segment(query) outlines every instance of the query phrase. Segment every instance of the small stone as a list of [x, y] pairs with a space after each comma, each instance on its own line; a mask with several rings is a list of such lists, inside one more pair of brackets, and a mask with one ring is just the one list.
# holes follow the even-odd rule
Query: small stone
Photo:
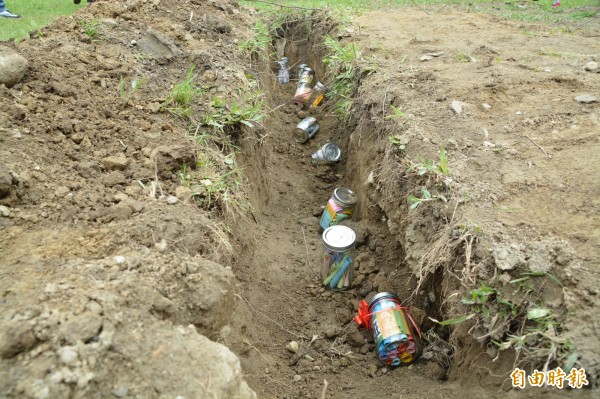
[[320, 371], [321, 369], [321, 367], [319, 366], [314, 366], [312, 370], [315, 371]]
[[374, 171], [371, 171], [367, 177], [366, 184], [374, 185]]
[[124, 154], [119, 154], [107, 157], [102, 159], [102, 162], [105, 168], [109, 170], [125, 170], [129, 164], [128, 160]]
[[171, 205], [173, 205], [177, 203], [179, 201], [177, 197], [171, 195], [167, 197], [166, 202]]
[[154, 244], [156, 245], [155, 246], [160, 253], [161, 251], [161, 253], [166, 251], [168, 247], [168, 245], [165, 239], [163, 239], [159, 242]]
[[190, 188], [183, 186], [178, 186], [175, 191], [175, 196], [180, 200], [185, 202], [189, 200], [192, 196], [192, 191]]
[[461, 101], [453, 100], [451, 104], [451, 109], [457, 114], [461, 114], [463, 109], [463, 104]]
[[73, 347], [67, 346], [66, 347], [62, 347], [58, 350], [58, 354], [60, 358], [60, 359], [65, 365], [69, 365], [75, 363], [78, 359], [78, 353], [75, 351]]
[[599, 68], [599, 66], [597, 62], [591, 61], [587, 63], [586, 63], [584, 67], [584, 70], [591, 72], [597, 72]]
[[118, 255], [117, 256], [113, 256], [115, 257], [113, 258], [116, 264], [122, 264], [126, 262], [126, 258], [124, 256]]
[[345, 366], [344, 367], [348, 366], [349, 363], [348, 358], [344, 357], [343, 356], [340, 360], [340, 362], [341, 366]]
[[457, 141], [453, 139], [448, 139], [447, 143], [449, 148], [456, 148], [456, 150], [459, 146]]
[[302, 376], [297, 374], [293, 377], [294, 382], [298, 382], [302, 380]]
[[581, 103], [592, 103], [597, 101], [597, 97], [592, 95], [582, 95], [575, 97], [575, 100]]
[[0, 215], [4, 217], [9, 217], [10, 215], [10, 209], [7, 207], [3, 205], [0, 205]]
[[482, 106], [485, 110], [487, 110], [491, 109], [491, 105], [487, 103], [483, 103]]
[[[148, 104], [148, 109], [153, 113], [159, 113], [161, 109], [161, 104], [157, 102], [153, 102], [153, 103]], [[149, 154], [147, 155], [144, 153], [145, 156], [149, 156]]]
[[112, 395], [118, 398], [122, 398], [127, 396], [128, 392], [128, 388], [126, 387], [118, 387], [114, 389], [111, 391]]
[[0, 358], [10, 358], [22, 352], [28, 351], [30, 349], [36, 344], [36, 337], [28, 324], [24, 322], [14, 322], [8, 325], [5, 322], [3, 326], [0, 326]]
[[4, 46], [0, 46], [0, 85], [4, 84], [9, 88], [20, 82], [24, 76], [28, 68], [28, 60], [10, 48]]
[[120, 192], [116, 194], [115, 193], [114, 200], [117, 202], [121, 202], [126, 200], [130, 197], [127, 194]]
[[507, 153], [511, 155], [515, 155], [519, 152], [516, 149], [512, 148], [511, 148], [507, 150]]
[[492, 148], [496, 147], [494, 146], [496, 145], [488, 141], [484, 141], [483, 144], [484, 147]]
[[293, 353], [297, 353], [299, 346], [298, 342], [294, 341], [290, 341], [286, 346], [286, 349], [291, 352]]
[[203, 72], [201, 79], [205, 82], [214, 82], [216, 79], [217, 81], [217, 76], [215, 72], [211, 70], [207, 70]]
[[62, 326], [61, 331], [63, 337], [67, 343], [75, 344], [79, 341], [85, 342], [99, 333], [103, 324], [102, 318], [97, 315], [90, 313], [85, 313], [72, 319]]

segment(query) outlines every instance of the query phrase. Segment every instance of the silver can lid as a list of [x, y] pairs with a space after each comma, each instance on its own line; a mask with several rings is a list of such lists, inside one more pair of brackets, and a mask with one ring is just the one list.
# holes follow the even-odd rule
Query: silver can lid
[[356, 235], [354, 231], [350, 228], [346, 226], [340, 225], [336, 225], [328, 228], [323, 232], [322, 237], [325, 248], [332, 251], [339, 252], [343, 252], [351, 249], [354, 247], [356, 239]]
[[323, 146], [322, 150], [325, 160], [332, 162], [335, 162], [339, 160], [341, 156], [341, 151], [339, 147], [335, 144], [333, 143], [328, 143], [324, 146]]
[[383, 299], [394, 299], [399, 301], [399, 297], [395, 294], [388, 292], [382, 292], [373, 296], [369, 302], [369, 307], [373, 306], [378, 300]]
[[335, 201], [344, 206], [351, 206], [356, 204], [358, 200], [356, 194], [352, 190], [345, 188], [335, 188], [333, 195]]
[[321, 82], [319, 81], [315, 84], [314, 89], [320, 91], [324, 91], [326, 90], [326, 86]]

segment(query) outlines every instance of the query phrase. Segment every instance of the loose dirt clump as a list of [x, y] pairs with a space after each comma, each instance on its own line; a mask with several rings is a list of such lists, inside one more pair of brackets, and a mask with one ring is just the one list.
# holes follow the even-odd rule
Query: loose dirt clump
[[[13, 48], [30, 62], [24, 78], [9, 89], [2, 87], [0, 114], [0, 175], [1, 277], [0, 368], [2, 397], [54, 398], [77, 397], [256, 397], [244, 381], [238, 358], [224, 346], [212, 341], [227, 323], [234, 305], [234, 277], [229, 265], [233, 247], [223, 224], [223, 189], [203, 190], [186, 183], [195, 172], [210, 180], [217, 171], [232, 169], [235, 158], [214, 149], [209, 138], [200, 146], [189, 134], [189, 125], [208, 112], [209, 98], [222, 96], [228, 103], [247, 82], [236, 43], [247, 34], [245, 18], [234, 3], [159, 1], [97, 2], [69, 18], [64, 18]], [[182, 81], [194, 90], [195, 99], [166, 101]], [[204, 171], [199, 161], [212, 164]]]

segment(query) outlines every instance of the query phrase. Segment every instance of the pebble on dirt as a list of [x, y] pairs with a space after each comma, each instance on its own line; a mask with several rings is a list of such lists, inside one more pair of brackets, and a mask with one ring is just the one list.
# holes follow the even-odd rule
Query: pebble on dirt
[[102, 327], [103, 323], [102, 319], [97, 315], [90, 313], [86, 313], [75, 317], [67, 322], [61, 329], [63, 337], [67, 343], [76, 344], [79, 340], [84, 342], [97, 335]]
[[584, 70], [591, 72], [598, 72], [599, 68], [599, 66], [597, 62], [591, 61], [587, 63], [586, 63], [584, 67]]
[[451, 102], [451, 108], [455, 113], [460, 115], [462, 112], [463, 108], [463, 104], [461, 101], [455, 100]]
[[286, 349], [291, 352], [294, 353], [298, 352], [299, 346], [298, 342], [294, 341], [290, 341], [286, 346]]
[[125, 170], [129, 164], [128, 160], [124, 154], [118, 154], [116, 155], [107, 157], [102, 159], [102, 163], [107, 170]]
[[3, 326], [0, 330], [0, 358], [10, 358], [22, 352], [27, 351], [35, 345], [36, 339], [30, 326], [25, 322], [16, 322]]
[[583, 95], [577, 96], [576, 95], [575, 100], [581, 103], [592, 103], [597, 101], [597, 97], [592, 95], [587, 94], [589, 95]]
[[21, 81], [28, 69], [28, 61], [22, 56], [8, 47], [0, 46], [0, 84], [4, 84], [5, 86], [10, 88]]

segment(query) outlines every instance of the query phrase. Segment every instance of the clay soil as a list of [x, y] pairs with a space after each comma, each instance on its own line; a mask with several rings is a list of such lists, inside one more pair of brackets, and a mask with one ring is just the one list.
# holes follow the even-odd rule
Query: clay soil
[[[154, 1], [98, 2], [12, 47], [30, 61], [29, 71], [18, 86], [0, 89], [0, 158], [3, 213], [0, 217], [0, 295], [2, 346], [0, 397], [253, 397], [246, 384], [261, 398], [320, 398], [564, 397], [564, 390], [537, 388], [513, 391], [507, 378], [516, 360], [513, 349], [500, 352], [469, 323], [440, 329], [428, 317], [443, 319], [464, 315], [460, 295], [503, 274], [507, 282], [527, 269], [553, 274], [563, 286], [542, 286], [535, 297], [565, 315], [560, 337], [574, 342], [578, 367], [585, 367], [591, 384], [598, 378], [600, 191], [596, 164], [600, 153], [600, 103], [580, 103], [574, 97], [587, 94], [600, 97], [600, 74], [583, 68], [589, 61], [599, 61], [598, 25], [565, 33], [553, 27], [519, 23], [492, 16], [449, 9], [433, 16], [416, 9], [374, 12], [357, 17], [350, 26], [338, 31], [334, 18], [318, 15], [309, 34], [292, 26], [285, 32], [285, 52], [292, 62], [309, 62], [326, 84], [336, 75], [325, 68], [323, 40], [328, 33], [363, 50], [353, 82], [354, 106], [344, 121], [333, 114], [331, 101], [311, 113], [321, 121], [321, 131], [306, 145], [295, 144], [290, 133], [305, 111], [290, 102], [295, 84], [280, 86], [275, 79], [276, 63], [240, 53], [238, 43], [252, 36], [249, 28], [260, 17], [232, 2], [162, 1], [160, 14]], [[213, 98], [236, 99], [254, 76], [264, 94], [266, 116], [260, 125], [225, 131], [239, 149], [234, 162], [243, 170], [242, 188], [252, 207], [232, 216], [223, 205], [200, 204], [182, 182], [181, 165], [190, 165], [210, 151], [189, 137], [189, 121], [160, 109], [171, 87], [184, 79], [193, 63], [203, 92], [192, 109], [201, 118]], [[360, 300], [377, 291], [394, 291], [411, 307], [424, 332], [431, 330], [424, 357], [410, 366], [390, 369], [378, 363], [370, 335], [358, 331], [352, 320]], [[334, 187], [354, 188], [360, 200], [354, 219], [347, 224], [358, 232], [356, 280], [352, 291], [333, 293], [322, 288], [317, 274], [322, 249], [317, 220]], [[446, 149], [451, 173], [442, 184], [447, 201], [432, 201], [410, 211], [407, 194], [419, 195], [426, 182], [408, 172], [407, 162], [438, 158], [441, 145]], [[312, 165], [309, 155], [330, 139], [342, 146], [343, 160], [335, 165]], [[456, 226], [464, 226], [455, 244], [434, 261], [420, 262], [444, 231], [451, 239]], [[81, 19], [102, 21], [96, 38], [86, 34]], [[145, 85], [128, 96], [119, 86], [141, 78]], [[218, 358], [203, 352], [213, 341], [227, 346], [241, 362], [220, 344]], [[233, 164], [227, 154], [219, 156], [222, 174]], [[572, 397], [589, 397], [591, 391], [568, 391]], [[406, 117], [390, 117], [392, 106], [403, 111]], [[462, 102], [460, 114], [450, 108], [453, 100]], [[216, 364], [227, 364], [213, 373], [203, 372]], [[422, 54], [444, 53], [422, 62]], [[210, 152], [224, 148], [217, 138]], [[299, 348], [285, 348], [294, 340]], [[407, 146], [399, 151], [397, 139]]]

